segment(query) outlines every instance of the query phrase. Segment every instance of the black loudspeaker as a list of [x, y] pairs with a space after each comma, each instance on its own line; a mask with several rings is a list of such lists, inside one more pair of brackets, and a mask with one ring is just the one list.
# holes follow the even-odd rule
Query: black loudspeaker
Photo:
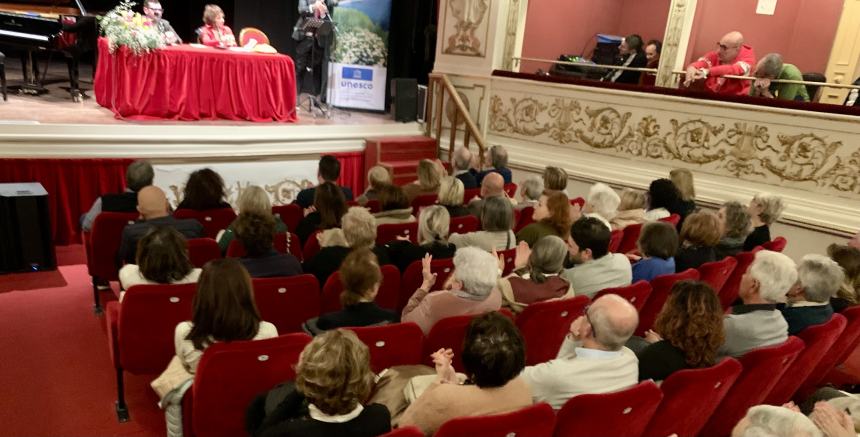
[[392, 80], [391, 86], [393, 106], [392, 111], [397, 122], [413, 122], [417, 120], [418, 110], [418, 85], [416, 79], [396, 78]]
[[40, 183], [9, 183], [0, 185], [0, 273], [26, 271], [50, 270], [56, 268], [56, 258], [52, 240], [48, 200], [48, 194]]

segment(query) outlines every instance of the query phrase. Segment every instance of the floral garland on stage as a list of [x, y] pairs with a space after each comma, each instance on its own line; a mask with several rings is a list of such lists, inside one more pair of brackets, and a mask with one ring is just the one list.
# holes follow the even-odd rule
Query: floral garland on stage
[[123, 0], [118, 6], [99, 19], [102, 34], [107, 38], [111, 53], [119, 47], [125, 47], [136, 55], [147, 53], [165, 46], [161, 33], [150, 19], [132, 10], [135, 3], [129, 0]]

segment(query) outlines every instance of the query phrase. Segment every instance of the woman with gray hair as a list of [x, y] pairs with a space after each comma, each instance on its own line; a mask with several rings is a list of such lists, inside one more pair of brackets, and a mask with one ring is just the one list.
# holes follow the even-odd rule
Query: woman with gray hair
[[500, 280], [498, 286], [503, 298], [503, 305], [516, 313], [520, 313], [531, 303], [552, 299], [569, 298], [574, 296], [574, 291], [569, 282], [558, 275], [564, 270], [564, 263], [567, 258], [568, 251], [566, 242], [557, 236], [552, 235], [543, 237], [537, 241], [531, 249], [524, 241], [517, 246], [514, 273]]
[[833, 260], [825, 256], [816, 254], [805, 255], [798, 267], [798, 282], [787, 294], [787, 305], [780, 309], [788, 325], [788, 335], [794, 335], [810, 326], [825, 323], [830, 320], [834, 312], [830, 304], [830, 299], [836, 296], [843, 283], [845, 276], [843, 269]]
[[784, 204], [781, 197], [768, 193], [757, 193], [750, 202], [748, 208], [753, 228], [752, 232], [746, 238], [743, 247], [744, 251], [751, 251], [757, 246], [764, 244], [771, 241], [769, 226], [776, 222], [784, 210]]
[[531, 177], [522, 182], [519, 193], [521, 199], [515, 207], [516, 209], [521, 210], [527, 207], [537, 207], [540, 197], [544, 190], [543, 182], [538, 177]]
[[488, 252], [495, 250], [506, 250], [516, 247], [516, 236], [512, 230], [513, 224], [513, 210], [510, 202], [506, 197], [496, 196], [486, 198], [482, 203], [480, 217], [483, 230], [464, 234], [453, 233], [448, 240], [459, 248], [471, 246], [478, 247]]
[[416, 322], [426, 335], [437, 321], [454, 316], [477, 314], [498, 310], [501, 306], [502, 298], [496, 287], [499, 276], [497, 260], [489, 253], [476, 247], [466, 247], [457, 250], [453, 260], [454, 268], [446, 283], [437, 291], [430, 293], [436, 283], [436, 275], [431, 270], [432, 256], [428, 255], [422, 259], [422, 285], [413, 293], [402, 313], [401, 322]]
[[584, 209], [585, 216], [597, 218], [611, 230], [612, 228], [610, 221], [617, 213], [620, 202], [620, 198], [614, 190], [607, 185], [602, 183], [596, 183], [590, 188]]
[[419, 244], [415, 245], [407, 239], [399, 239], [386, 245], [390, 257], [403, 273], [413, 262], [420, 260], [429, 253], [435, 259], [448, 259], [453, 257], [456, 251], [456, 246], [448, 242], [450, 222], [450, 216], [447, 210], [439, 205], [432, 205], [422, 209], [419, 216], [418, 235]]
[[368, 172], [368, 186], [363, 194], [356, 199], [357, 203], [362, 206], [366, 205], [371, 200], [378, 200], [379, 194], [379, 190], [385, 185], [392, 183], [391, 176], [387, 168], [378, 165], [371, 168]]
[[744, 242], [751, 231], [751, 219], [748, 211], [740, 202], [734, 201], [730, 201], [723, 204], [718, 211], [717, 216], [723, 228], [723, 234], [719, 242], [715, 248], [716, 255], [716, 259], [720, 260], [728, 256], [733, 256], [742, 251], [743, 251]]
[[750, 408], [745, 415], [735, 426], [731, 433], [731, 437], [759, 437], [763, 436], [794, 437], [823, 437], [824, 435], [812, 420], [801, 413], [792, 409], [780, 406], [760, 405]]
[[622, 230], [626, 227], [633, 224], [643, 224], [646, 220], [645, 216], [647, 204], [647, 197], [645, 191], [635, 190], [626, 187], [620, 194], [620, 201], [616, 215], [610, 221], [613, 230]]

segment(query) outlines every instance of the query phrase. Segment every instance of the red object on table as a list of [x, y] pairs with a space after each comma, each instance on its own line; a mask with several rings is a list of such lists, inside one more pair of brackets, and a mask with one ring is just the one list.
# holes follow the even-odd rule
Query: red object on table
[[172, 46], [139, 56], [133, 54], [123, 47], [110, 54], [107, 39], [101, 38], [98, 45], [99, 56], [94, 85], [97, 103], [115, 112], [117, 118], [135, 119], [205, 120], [214, 119], [293, 122], [297, 120], [295, 69], [293, 60], [287, 55], [253, 53], [194, 47], [188, 45]]

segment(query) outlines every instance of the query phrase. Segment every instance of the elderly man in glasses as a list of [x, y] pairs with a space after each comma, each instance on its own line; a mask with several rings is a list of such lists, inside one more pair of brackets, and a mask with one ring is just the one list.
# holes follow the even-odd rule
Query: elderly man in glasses
[[744, 43], [743, 35], [739, 32], [734, 31], [723, 36], [717, 45], [719, 50], [709, 52], [691, 64], [687, 69], [684, 85], [689, 86], [695, 81], [705, 79], [705, 88], [715, 93], [727, 95], [748, 95], [750, 91], [751, 81], [742, 79], [735, 79], [723, 77], [727, 75], [745, 76], [750, 74], [752, 69], [756, 64], [755, 54], [752, 48]]
[[163, 8], [159, 1], [155, 0], [148, 0], [143, 2], [143, 9], [144, 15], [150, 19], [157, 28], [161, 34], [165, 44], [170, 45], [181, 44], [182, 41], [169, 22], [162, 18], [163, 12]]

